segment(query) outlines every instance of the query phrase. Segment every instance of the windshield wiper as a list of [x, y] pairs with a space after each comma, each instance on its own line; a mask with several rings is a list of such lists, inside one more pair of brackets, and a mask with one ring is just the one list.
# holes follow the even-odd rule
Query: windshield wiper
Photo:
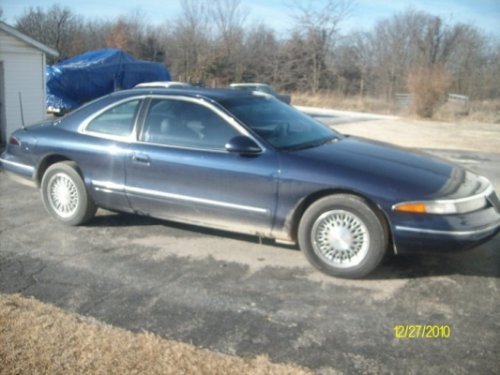
[[285, 147], [279, 148], [283, 151], [296, 151], [305, 149], [318, 147], [336, 140], [341, 139], [337, 136], [333, 136], [327, 138], [312, 142], [300, 144], [292, 146]]

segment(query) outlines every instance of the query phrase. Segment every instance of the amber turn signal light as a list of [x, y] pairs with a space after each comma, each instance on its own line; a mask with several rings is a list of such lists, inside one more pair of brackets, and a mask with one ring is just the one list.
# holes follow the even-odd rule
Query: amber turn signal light
[[413, 202], [411, 203], [407, 203], [399, 204], [394, 206], [393, 210], [397, 212], [414, 213], [427, 213], [427, 209], [425, 204], [421, 202]]

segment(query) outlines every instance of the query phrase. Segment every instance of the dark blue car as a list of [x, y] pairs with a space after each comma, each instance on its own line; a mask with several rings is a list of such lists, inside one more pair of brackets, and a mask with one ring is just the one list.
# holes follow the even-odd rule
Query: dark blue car
[[500, 229], [500, 204], [489, 180], [447, 162], [380, 143], [343, 135], [268, 95], [228, 90], [197, 90], [136, 89], [115, 93], [92, 102], [60, 119], [47, 121], [13, 133], [0, 160], [4, 170], [41, 188], [44, 205], [51, 216], [66, 224], [79, 225], [91, 219], [98, 207], [141, 214], [220, 229], [263, 236], [286, 242], [297, 242], [311, 263], [328, 274], [345, 277], [362, 277], [376, 268], [386, 251], [402, 252], [459, 250], [475, 246], [493, 237]]

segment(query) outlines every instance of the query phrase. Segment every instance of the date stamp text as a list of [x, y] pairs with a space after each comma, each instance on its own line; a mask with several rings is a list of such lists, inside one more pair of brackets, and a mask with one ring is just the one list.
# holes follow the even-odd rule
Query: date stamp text
[[394, 337], [397, 339], [414, 339], [418, 338], [431, 339], [445, 339], [451, 337], [451, 326], [447, 324], [442, 325], [430, 324], [395, 324], [393, 330], [394, 328]]

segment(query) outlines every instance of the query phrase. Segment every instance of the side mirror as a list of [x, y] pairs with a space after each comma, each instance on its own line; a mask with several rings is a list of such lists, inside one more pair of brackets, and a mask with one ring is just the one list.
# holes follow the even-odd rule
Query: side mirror
[[262, 152], [262, 150], [257, 143], [250, 138], [245, 136], [236, 136], [230, 140], [226, 143], [225, 148], [228, 152], [241, 154], [242, 155], [254, 155], [258, 154]]

